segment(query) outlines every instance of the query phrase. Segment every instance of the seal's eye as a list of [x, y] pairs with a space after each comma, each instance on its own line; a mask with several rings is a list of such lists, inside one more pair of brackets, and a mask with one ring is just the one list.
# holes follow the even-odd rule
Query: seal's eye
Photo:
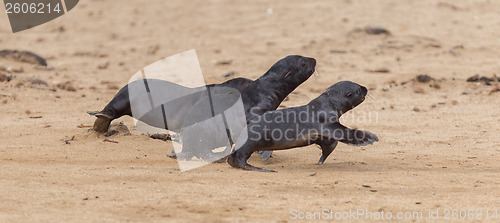
[[346, 97], [349, 97], [353, 94], [350, 92], [346, 94]]
[[302, 68], [306, 66], [306, 63], [303, 59], [301, 62], [301, 66]]

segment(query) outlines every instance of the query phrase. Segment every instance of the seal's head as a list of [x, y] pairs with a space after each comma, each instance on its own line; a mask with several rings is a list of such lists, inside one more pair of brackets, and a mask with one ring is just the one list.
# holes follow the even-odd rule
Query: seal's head
[[296, 87], [305, 81], [314, 73], [316, 64], [316, 60], [314, 58], [310, 58], [297, 55], [290, 55], [280, 60], [273, 65], [261, 78], [267, 81], [274, 81], [283, 83], [287, 83], [289, 86]]
[[358, 105], [364, 101], [367, 94], [367, 88], [365, 87], [350, 81], [342, 81], [333, 85], [326, 90], [323, 94], [334, 107], [340, 115], [350, 110]]

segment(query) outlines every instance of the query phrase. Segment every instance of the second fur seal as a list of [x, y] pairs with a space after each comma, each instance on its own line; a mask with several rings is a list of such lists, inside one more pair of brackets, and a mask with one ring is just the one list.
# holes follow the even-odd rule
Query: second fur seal
[[[263, 75], [254, 81], [244, 78], [236, 78], [220, 84], [206, 85], [208, 89], [215, 87], [228, 87], [233, 88], [242, 93], [242, 99], [244, 104], [247, 122], [254, 117], [262, 114], [267, 111], [275, 110], [284, 99], [288, 95], [297, 87], [311, 76], [315, 72], [316, 59], [296, 55], [290, 55], [278, 61]], [[101, 132], [106, 132], [109, 128], [110, 122], [115, 119], [125, 115], [132, 116], [131, 103], [134, 99], [132, 95], [129, 95], [129, 85], [142, 82], [144, 80], [138, 80], [123, 87], [105, 107], [102, 111], [98, 112], [92, 111], [88, 113], [97, 117], [94, 126], [94, 130]], [[197, 101], [207, 96], [207, 91], [199, 91], [199, 93], [193, 94], [185, 99], [182, 105], [183, 110], [179, 110], [173, 121], [181, 123], [177, 125], [168, 125], [169, 129], [177, 129], [182, 127], [182, 122], [191, 109]], [[160, 80], [148, 79], [148, 82], [153, 82], [160, 88], [170, 88], [175, 87], [182, 91], [183, 87], [175, 84]]]
[[241, 134], [235, 145], [235, 149], [228, 158], [228, 162], [231, 166], [247, 170], [270, 172], [275, 171], [252, 166], [246, 162], [254, 151], [263, 150], [282, 150], [305, 146], [313, 144], [318, 144], [322, 150], [322, 155], [318, 163], [323, 163], [337, 145], [338, 141], [355, 146], [364, 146], [378, 141], [378, 137], [369, 131], [350, 129], [340, 124], [339, 120], [340, 116], [363, 102], [367, 93], [366, 87], [357, 84], [349, 81], [342, 81], [331, 86], [322, 94], [307, 105], [267, 112], [251, 121], [246, 128]]
[[[219, 84], [213, 84], [204, 86], [197, 89], [190, 89], [170, 82], [157, 79], [147, 79], [148, 83], [162, 89], [172, 89], [171, 92], [180, 91], [187, 91], [191, 90], [196, 92], [181, 98], [182, 100], [171, 101], [165, 105], [169, 107], [175, 107], [177, 110], [176, 114], [173, 121], [168, 125], [172, 129], [176, 129], [180, 128], [185, 117], [191, 110], [193, 105], [199, 100], [207, 95], [207, 90], [217, 87], [223, 88], [224, 87], [233, 88], [238, 91], [242, 91], [253, 81], [246, 78], [235, 78]], [[141, 79], [130, 83], [123, 87], [105, 107], [100, 111], [88, 111], [89, 114], [93, 115], [97, 118], [94, 123], [93, 128], [95, 131], [104, 133], [108, 131], [111, 121], [126, 115], [133, 116], [131, 104], [144, 99], [141, 97], [137, 97], [137, 95], [129, 94], [129, 87], [136, 87], [143, 84], [144, 80]], [[156, 123], [146, 123], [156, 127]], [[135, 117], [139, 119], [142, 117]]]

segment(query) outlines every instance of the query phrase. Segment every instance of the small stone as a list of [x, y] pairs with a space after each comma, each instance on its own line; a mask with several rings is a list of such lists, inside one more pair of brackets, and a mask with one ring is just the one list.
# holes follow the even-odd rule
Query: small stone
[[215, 64], [218, 65], [230, 65], [232, 62], [232, 60], [222, 60], [220, 61], [219, 61]]
[[418, 82], [423, 83], [427, 83], [431, 81], [432, 79], [433, 81], [433, 78], [426, 74], [421, 74], [423, 75], [418, 75], [416, 78]]
[[109, 65], [109, 62], [106, 62], [106, 63], [98, 65], [97, 68], [100, 69], [107, 69]]
[[418, 88], [414, 90], [414, 92], [420, 94], [424, 94], [425, 93], [424, 89], [420, 88]]
[[435, 83], [430, 86], [436, 89], [440, 89], [441, 87], [439, 83]]
[[66, 90], [69, 91], [76, 91], [76, 88], [70, 85], [66, 87]]
[[476, 74], [470, 77], [465, 81], [469, 82], [475, 82], [479, 81], [479, 74]]
[[390, 73], [390, 70], [387, 68], [381, 67], [383, 68], [378, 68], [370, 70], [366, 70], [369, 72], [376, 73]]
[[373, 35], [380, 35], [382, 34], [389, 35], [391, 34], [390, 31], [383, 27], [378, 25], [368, 25], [364, 27], [364, 31], [368, 34]]
[[0, 73], [0, 82], [8, 81], [9, 79], [7, 75], [5, 74]]
[[48, 83], [46, 81], [36, 78], [37, 79], [32, 79], [30, 80], [31, 84], [37, 85], [41, 85], [48, 86]]

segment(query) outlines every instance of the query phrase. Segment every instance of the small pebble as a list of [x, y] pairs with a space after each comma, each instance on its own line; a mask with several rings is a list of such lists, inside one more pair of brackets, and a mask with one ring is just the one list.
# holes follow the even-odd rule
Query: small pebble
[[425, 92], [422, 88], [418, 88], [414, 90], [414, 92], [420, 94], [424, 94]]
[[423, 83], [427, 83], [432, 80], [433, 80], [433, 78], [426, 74], [421, 74], [423, 75], [418, 75], [416, 78], [418, 82]]

